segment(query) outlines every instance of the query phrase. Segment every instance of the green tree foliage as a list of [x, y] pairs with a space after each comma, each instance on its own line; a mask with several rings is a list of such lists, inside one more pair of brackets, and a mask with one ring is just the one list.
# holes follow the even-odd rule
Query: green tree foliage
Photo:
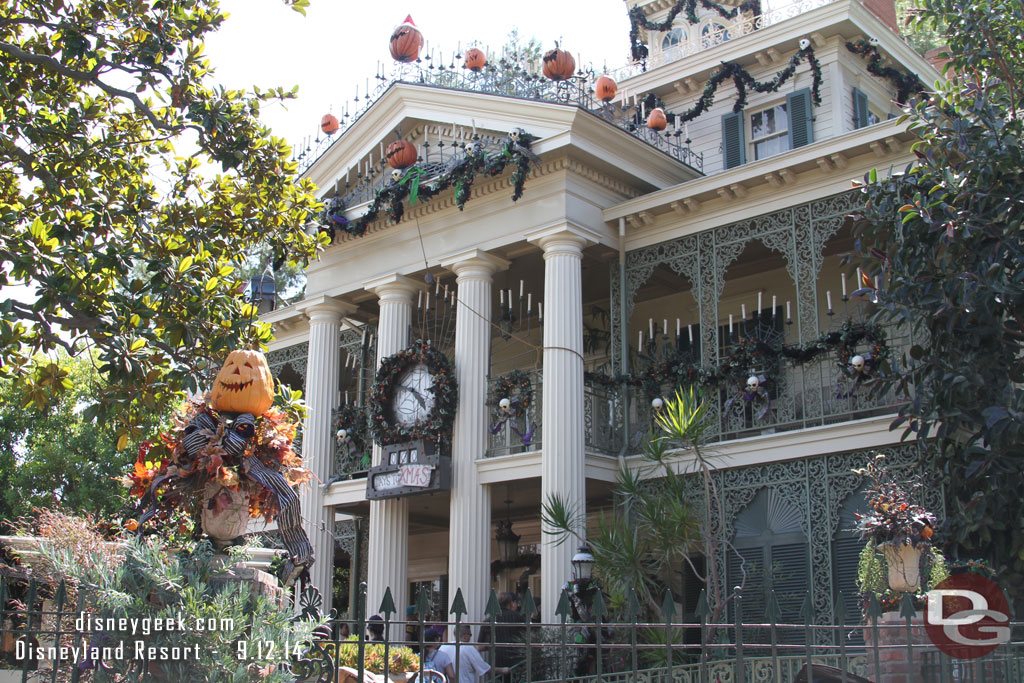
[[985, 555], [999, 572], [1000, 583], [1019, 598], [1024, 597], [1024, 482], [1024, 344], [1024, 153], [1022, 149], [1021, 86], [1024, 82], [1024, 5], [1003, 0], [962, 2], [936, 0], [913, 16], [914, 25], [928, 29], [947, 26], [951, 78], [905, 113], [916, 139], [913, 147], [919, 159], [904, 171], [883, 179], [872, 171], [864, 188], [867, 207], [858, 225], [864, 255], [872, 254], [869, 267], [882, 277], [877, 320], [910, 322], [916, 343], [906, 358], [878, 381], [909, 396], [894, 424], [916, 437], [935, 439], [948, 493], [949, 528], [945, 530], [959, 556]]
[[[289, 147], [270, 133], [258, 120], [261, 103], [293, 95], [281, 89], [245, 92], [218, 87], [203, 52], [203, 38], [226, 20], [215, 0], [11, 0], [0, 4], [0, 254], [0, 286], [25, 285], [30, 296], [0, 298], [0, 371], [50, 400], [68, 389], [52, 376], [51, 365], [32, 363], [33, 356], [62, 348], [71, 355], [94, 349], [103, 380], [85, 417], [106, 416], [116, 421], [120, 447], [139, 435], [142, 416], [165, 409], [182, 391], [200, 389], [202, 371], [237, 346], [269, 340], [269, 327], [250, 323], [252, 312], [237, 292], [243, 283], [239, 269], [255, 251], [266, 245], [276, 261], [304, 263], [315, 255], [319, 240], [299, 229], [318, 206], [308, 181], [297, 182]], [[285, 0], [300, 12], [307, 0]]]
[[[0, 378], [0, 519], [11, 519], [30, 514], [34, 507], [58, 506], [65, 511], [81, 514], [90, 513], [108, 516], [116, 514], [123, 504], [125, 488], [114, 480], [125, 470], [125, 459], [116, 451], [116, 431], [102, 421], [84, 419], [83, 410], [93, 402], [100, 379], [94, 365], [94, 354], [83, 354], [73, 358], [62, 354], [51, 371], [65, 386], [54, 400], [44, 400], [45, 387], [36, 389], [8, 378]], [[41, 357], [33, 361], [43, 367], [50, 362]]]

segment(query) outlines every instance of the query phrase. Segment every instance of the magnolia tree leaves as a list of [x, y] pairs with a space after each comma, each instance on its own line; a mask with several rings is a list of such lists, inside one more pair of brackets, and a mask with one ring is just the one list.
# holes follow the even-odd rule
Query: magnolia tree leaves
[[[248, 256], [263, 248], [277, 261], [306, 264], [323, 240], [300, 229], [318, 206], [310, 181], [298, 181], [287, 143], [270, 135], [258, 118], [263, 102], [294, 96], [283, 89], [242, 91], [219, 88], [203, 52], [203, 39], [225, 21], [214, 0], [100, 0], [72, 3], [57, 0], [3, 3], [0, 19], [0, 288], [0, 373], [25, 385], [43, 404], [68, 389], [31, 360], [37, 354], [94, 352], [102, 378], [86, 416], [117, 420], [120, 448], [137, 435], [141, 416], [165, 409], [183, 391], [204, 390], [204, 378], [233, 347], [262, 344], [270, 338], [270, 328], [253, 321], [255, 312], [238, 293], [245, 283], [239, 273]], [[301, 12], [306, 0], [285, 2]]]

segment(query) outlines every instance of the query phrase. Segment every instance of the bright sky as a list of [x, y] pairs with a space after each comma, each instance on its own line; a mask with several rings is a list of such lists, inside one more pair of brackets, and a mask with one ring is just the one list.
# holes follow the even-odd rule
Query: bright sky
[[434, 52], [443, 51], [447, 64], [461, 41], [462, 50], [475, 41], [498, 52], [512, 29], [517, 27], [521, 39], [538, 38], [545, 51], [554, 47], [554, 41], [596, 69], [620, 67], [628, 62], [628, 16], [624, 0], [509, 0], [505, 2], [472, 2], [468, 0], [368, 0], [312, 0], [305, 17], [287, 7], [281, 0], [222, 0], [220, 7], [231, 15], [220, 30], [207, 41], [207, 53], [216, 69], [216, 80], [231, 88], [299, 85], [298, 99], [265, 107], [261, 116], [271, 129], [294, 145], [318, 133], [320, 117], [332, 107], [336, 114], [348, 100], [352, 112], [356, 85], [364, 96], [366, 79], [374, 76], [381, 61], [389, 74], [394, 63], [387, 50], [392, 29], [410, 14]]

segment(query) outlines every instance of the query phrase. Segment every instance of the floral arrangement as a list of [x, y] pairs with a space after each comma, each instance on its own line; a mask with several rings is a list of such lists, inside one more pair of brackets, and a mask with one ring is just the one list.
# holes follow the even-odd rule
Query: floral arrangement
[[[370, 413], [370, 428], [374, 438], [382, 446], [421, 439], [450, 442], [457, 403], [457, 390], [454, 369], [446, 356], [425, 341], [417, 340], [410, 347], [382, 360], [368, 396], [368, 406]], [[409, 426], [403, 426], [392, 422], [393, 416], [389, 405], [395, 384], [406, 369], [417, 364], [424, 364], [435, 380], [430, 389], [436, 398], [430, 414], [425, 420]]]
[[898, 479], [886, 466], [884, 454], [879, 454], [866, 467], [853, 470], [855, 474], [869, 477], [871, 483], [865, 492], [872, 512], [865, 514], [857, 513], [855, 529], [863, 539], [870, 539], [878, 545], [887, 544], [920, 546], [929, 547], [937, 523], [934, 514], [911, 502], [912, 495], [923, 486], [917, 477], [912, 477], [908, 480]]
[[[325, 643], [321, 646], [334, 658], [336, 666], [358, 669], [358, 636], [350, 636], [347, 640], [337, 644], [331, 642]], [[388, 650], [389, 665], [388, 670], [392, 673], [418, 671], [420, 667], [419, 658], [411, 648], [403, 646], [397, 646], [391, 645]], [[385, 648], [383, 643], [364, 643], [363, 667], [365, 671], [376, 674], [384, 673], [385, 656]]]
[[[860, 595], [860, 606], [865, 615], [869, 612], [871, 595], [875, 596], [881, 612], [899, 611], [904, 593], [891, 589], [886, 578], [887, 563], [883, 554], [873, 540], [869, 540], [859, 555], [856, 584]], [[954, 570], [955, 565], [951, 565], [940, 551], [933, 546], [927, 550], [927, 569], [924, 573], [926, 581], [915, 591], [909, 594], [915, 609], [923, 609], [926, 605], [928, 591], [944, 581]]]

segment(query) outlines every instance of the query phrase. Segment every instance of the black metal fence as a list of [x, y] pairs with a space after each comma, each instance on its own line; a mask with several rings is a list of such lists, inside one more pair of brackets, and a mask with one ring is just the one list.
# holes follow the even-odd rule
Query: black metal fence
[[[664, 621], [647, 621], [632, 598], [611, 622], [602, 597], [583, 607], [580, 594], [563, 590], [555, 623], [536, 622], [537, 604], [528, 589], [517, 609], [501, 609], [492, 590], [483, 621], [467, 621], [462, 591], [457, 591], [445, 618], [432, 613], [424, 593], [410, 613], [399, 617], [388, 592], [378, 614], [367, 618], [365, 584], [361, 585], [355, 618], [327, 620], [315, 639], [289, 648], [280, 665], [290, 680], [341, 683], [347, 681], [412, 680], [414, 671], [425, 671], [419, 678], [438, 683], [459, 679], [478, 657], [467, 651], [475, 648], [501, 683], [564, 681], [619, 683], [704, 683], [910, 681], [945, 683], [983, 681], [1024, 682], [1024, 622], [1009, 622], [1010, 640], [977, 659], [955, 659], [944, 654], [927, 636], [919, 614], [914, 615], [909, 596], [904, 597], [902, 613], [881, 614], [873, 600], [869, 617], [850, 624], [817, 624], [808, 610], [802, 613], [803, 623], [777, 623], [771, 606], [777, 602], [768, 594], [765, 620], [753, 624], [738, 617], [711, 624], [707, 614], [691, 620], [677, 621], [667, 600]], [[66, 587], [21, 581], [19, 598], [12, 598], [6, 582], [0, 582], [0, 618], [3, 659], [0, 663], [0, 683], [11, 681], [131, 681], [167, 680], [141, 664], [134, 676], [108, 674], [102, 667], [81, 667], [79, 662], [34, 656], [57, 643], [84, 648], [93, 633], [75, 629], [85, 603], [80, 592], [76, 604], [68, 604]], [[318, 591], [308, 587], [294, 606], [300, 616], [320, 616]], [[445, 669], [432, 651], [443, 643], [451, 659], [451, 669]], [[468, 629], [468, 636], [456, 642], [456, 635]], [[590, 620], [579, 620], [580, 612], [591, 614]], [[743, 609], [729, 609], [729, 614], [742, 615]]]

